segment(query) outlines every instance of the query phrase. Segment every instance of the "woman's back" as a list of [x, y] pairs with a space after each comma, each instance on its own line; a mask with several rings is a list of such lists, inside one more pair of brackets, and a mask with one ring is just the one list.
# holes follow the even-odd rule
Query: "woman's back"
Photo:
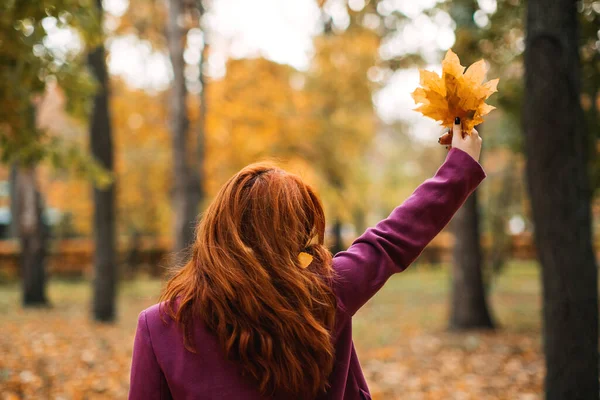
[[[133, 399], [235, 399], [256, 400], [269, 398], [280, 399], [290, 399], [295, 398], [292, 394], [283, 392], [267, 397], [261, 396], [256, 387], [256, 382], [242, 376], [239, 366], [225, 358], [216, 337], [199, 321], [195, 328], [195, 341], [198, 345], [196, 353], [189, 352], [183, 344], [181, 331], [173, 320], [162, 321], [158, 304], [145, 310], [140, 314], [135, 346], [138, 350], [144, 348], [147, 356], [136, 359], [145, 366], [141, 371], [132, 370], [132, 381], [142, 382], [129, 397]], [[351, 319], [342, 309], [337, 314], [334, 342], [336, 354], [336, 364], [330, 378], [331, 389], [322, 398], [333, 399], [361, 399], [368, 398], [368, 392], [352, 342]], [[156, 376], [147, 376], [148, 365]]]
[[[448, 222], [470, 194], [485, 177], [482, 167], [468, 154], [458, 149], [451, 149], [446, 160], [433, 178], [426, 181], [400, 206], [395, 209], [388, 218], [368, 230], [352, 244], [349, 249], [336, 255], [332, 262], [333, 277], [330, 283], [335, 297], [335, 322], [329, 332], [329, 339], [334, 349], [333, 367], [327, 377], [328, 389], [316, 397], [326, 399], [369, 399], [368, 390], [352, 341], [352, 317], [383, 285], [391, 275], [405, 269]], [[132, 369], [130, 399], [159, 399], [172, 397], [178, 399], [250, 399], [273, 398], [269, 396], [261, 397], [258, 382], [263, 377], [246, 374], [243, 362], [231, 361], [223, 347], [223, 339], [199, 319], [194, 319], [191, 338], [196, 352], [192, 352], [186, 347], [180, 326], [167, 315], [161, 313], [158, 306], [154, 306], [140, 314], [134, 349]], [[275, 398], [308, 398], [287, 392], [284, 382], [276, 387]], [[310, 351], [295, 343], [294, 351], [310, 360]], [[284, 346], [279, 337], [273, 337], [273, 346]], [[254, 295], [260, 301], [262, 288], [257, 286]], [[237, 338], [239, 347], [253, 345]], [[295, 356], [287, 354], [291, 360], [296, 360]]]

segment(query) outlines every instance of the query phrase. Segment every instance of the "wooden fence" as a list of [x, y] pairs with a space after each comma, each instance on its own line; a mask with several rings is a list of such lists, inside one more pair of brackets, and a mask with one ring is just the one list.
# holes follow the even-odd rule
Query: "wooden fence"
[[[174, 257], [170, 252], [170, 242], [166, 238], [140, 237], [141, 238], [120, 240], [118, 247], [120, 273], [125, 276], [132, 276], [140, 273], [155, 276], [161, 276], [167, 267], [173, 264]], [[89, 239], [65, 239], [52, 242], [49, 250], [48, 265], [49, 274], [53, 276], [68, 277], [91, 277], [92, 273], [93, 253], [93, 241]], [[454, 238], [450, 232], [441, 232], [423, 252], [419, 258], [418, 263], [429, 264], [447, 263], [451, 261]], [[17, 278], [20, 253], [18, 242], [14, 240], [0, 242], [0, 280]], [[531, 236], [526, 234], [512, 237], [508, 257], [509, 259], [529, 260], [535, 258], [535, 251]], [[490, 241], [484, 236], [482, 243], [484, 250], [490, 247]]]
[[[129, 240], [118, 241], [118, 258], [120, 273], [124, 275], [131, 275], [139, 273], [144, 273], [154, 276], [158, 276], [162, 274], [169, 262], [170, 252], [170, 242], [163, 238], [144, 237], [137, 239], [133, 243]], [[85, 238], [80, 239], [65, 239], [52, 241], [49, 250], [47, 269], [50, 275], [70, 278], [91, 277], [93, 261], [93, 240]], [[19, 270], [20, 246], [16, 240], [2, 240], [0, 244], [0, 280], [17, 278]]]

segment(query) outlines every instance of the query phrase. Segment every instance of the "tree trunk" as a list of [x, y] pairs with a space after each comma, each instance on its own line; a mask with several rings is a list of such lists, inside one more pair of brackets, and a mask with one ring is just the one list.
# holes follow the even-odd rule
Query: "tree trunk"
[[[205, 195], [203, 183], [205, 179], [204, 169], [205, 153], [206, 121], [208, 106], [207, 102], [208, 100], [207, 91], [208, 83], [205, 72], [207, 70], [208, 58], [210, 51], [210, 46], [208, 40], [208, 36], [206, 28], [202, 26], [202, 17], [204, 16], [205, 10], [200, 1], [199, 8], [199, 13], [200, 19], [198, 24], [203, 30], [203, 37], [204, 43], [199, 64], [199, 81], [201, 86], [200, 99], [200, 111], [198, 119], [196, 150], [196, 160], [195, 164], [197, 167], [195, 176], [197, 187], [197, 206], [200, 207]], [[197, 218], [194, 215], [194, 220]]]
[[495, 196], [489, 204], [489, 211], [491, 244], [488, 253], [489, 269], [488, 280], [484, 279], [487, 293], [492, 280], [493, 276], [500, 273], [511, 254], [511, 236], [506, 231], [506, 225], [509, 218], [509, 213], [511, 205], [513, 201], [514, 183], [517, 180], [514, 157], [511, 157], [507, 166], [503, 172], [501, 192]]
[[535, 227], [535, 241], [542, 267], [544, 332], [544, 346], [547, 372], [545, 380], [546, 400], [599, 399], [598, 364], [598, 302], [597, 271], [591, 240], [590, 189], [587, 166], [589, 138], [586, 132], [583, 114], [580, 104], [578, 37], [576, 2], [571, 0], [528, 0], [525, 63], [525, 91], [524, 122], [525, 147], [527, 158], [526, 171]]
[[189, 120], [187, 114], [186, 102], [187, 92], [184, 71], [184, 62], [183, 55], [185, 43], [185, 29], [180, 26], [179, 22], [184, 14], [183, 0], [168, 0], [169, 10], [167, 30], [167, 36], [168, 48], [174, 76], [170, 96], [170, 128], [172, 137], [173, 165], [173, 199], [174, 221], [174, 251], [180, 255], [193, 242], [200, 195], [200, 187], [198, 173], [194, 171], [190, 160], [191, 156], [186, 150], [188, 143]]
[[36, 171], [34, 166], [29, 167], [18, 167], [16, 173], [16, 190], [12, 198], [17, 210], [18, 231], [21, 248], [21, 264], [23, 292], [22, 302], [24, 306], [44, 306], [48, 304], [46, 293], [46, 274], [45, 270], [46, 248], [48, 234], [47, 229], [43, 222], [42, 212], [43, 208], [41, 194], [37, 187]]
[[9, 187], [9, 191], [11, 198], [10, 207], [11, 221], [8, 232], [8, 238], [18, 238], [18, 228], [19, 222], [17, 217], [19, 214], [19, 206], [18, 201], [14, 200], [13, 196], [16, 196], [17, 191], [18, 187], [17, 188], [18, 167], [16, 163], [13, 163], [10, 168]]
[[342, 232], [342, 223], [340, 219], [336, 218], [333, 224], [332, 231], [333, 240], [331, 250], [334, 255], [341, 251], [345, 250], [343, 241]]
[[[93, 314], [95, 320], [108, 322], [115, 320], [115, 303], [117, 279], [117, 268], [115, 234], [115, 185], [112, 183], [104, 188], [94, 187], [93, 191], [94, 205], [94, 238], [95, 242], [94, 257]], [[98, 90], [94, 98], [93, 110], [90, 122], [90, 133], [91, 151], [96, 160], [108, 171], [112, 173], [114, 169], [112, 136], [109, 105], [109, 85], [107, 72], [104, 46], [102, 45], [93, 50], [88, 56], [88, 60], [91, 70], [99, 85]], [[102, 15], [102, 0], [97, 0], [97, 6]]]
[[495, 327], [489, 312], [483, 283], [482, 268], [482, 254], [480, 242], [479, 214], [477, 198], [478, 194], [476, 190], [466, 201], [453, 218], [452, 225], [455, 237], [455, 243], [453, 251], [452, 284], [450, 323], [450, 329], [455, 330], [482, 329], [489, 329]]
[[[483, 263], [480, 235], [478, 195], [475, 191], [456, 214], [452, 221], [452, 226], [455, 238], [455, 245], [453, 253], [451, 306], [449, 328], [455, 330], [482, 329], [494, 328], [494, 324], [488, 307], [482, 273]], [[456, 33], [457, 40], [453, 47], [461, 56], [463, 62], [468, 66], [482, 57], [478, 47], [480, 28], [474, 23], [473, 16], [478, 9], [477, 2], [469, 0], [461, 2], [455, 1], [450, 3], [450, 14], [457, 24]]]

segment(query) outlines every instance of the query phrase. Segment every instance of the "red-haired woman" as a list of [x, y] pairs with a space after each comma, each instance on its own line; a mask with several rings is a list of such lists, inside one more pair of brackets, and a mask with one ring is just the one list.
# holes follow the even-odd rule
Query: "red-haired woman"
[[324, 246], [325, 218], [318, 196], [300, 178], [270, 165], [258, 164], [248, 166], [234, 176], [223, 186], [202, 218], [189, 262], [170, 279], [158, 304], [140, 313], [134, 346], [129, 399], [217, 399], [226, 400], [267, 399], [369, 399], [370, 395], [352, 341], [352, 315], [378, 291], [392, 274], [403, 271], [448, 222], [457, 210], [486, 176], [478, 161], [482, 142], [476, 131], [462, 139], [460, 133], [460, 122], [457, 118], [450, 152], [434, 177], [426, 181], [386, 219], [369, 229], [346, 250], [333, 257]]

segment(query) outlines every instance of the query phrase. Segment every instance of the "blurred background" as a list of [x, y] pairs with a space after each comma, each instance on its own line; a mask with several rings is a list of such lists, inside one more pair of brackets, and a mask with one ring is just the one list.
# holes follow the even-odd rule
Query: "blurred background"
[[[374, 399], [542, 399], [544, 391], [543, 310], [553, 310], [552, 299], [581, 289], [592, 297], [566, 296], [570, 306], [585, 311], [586, 332], [597, 340], [597, 287], [596, 266], [600, 204], [594, 190], [599, 180], [600, 162], [595, 156], [600, 136], [600, 2], [588, 0], [545, 8], [540, 0], [502, 0], [51, 0], [23, 2], [5, 1], [0, 6], [0, 394], [5, 399], [121, 399], [127, 396], [131, 350], [138, 312], [156, 302], [166, 270], [184, 257], [198, 216], [227, 178], [249, 163], [270, 158], [313, 184], [321, 195], [328, 218], [327, 241], [334, 253], [346, 247], [364, 230], [386, 216], [442, 164], [447, 151], [436, 143], [442, 128], [415, 112], [410, 93], [419, 85], [419, 67], [441, 72], [440, 60], [451, 47], [466, 66], [484, 57], [489, 66], [488, 79], [500, 77], [499, 91], [489, 102], [498, 107], [478, 129], [485, 142], [481, 160], [488, 178], [408, 271], [393, 278], [380, 294], [355, 316], [355, 341]], [[544, 43], [525, 39], [528, 27], [545, 28], [570, 54], [558, 55], [560, 75], [552, 75], [543, 60]], [[527, 130], [559, 117], [575, 130]], [[558, 254], [550, 239], [572, 236]], [[553, 86], [564, 101], [553, 102], [543, 90]], [[592, 345], [591, 373], [597, 384], [597, 353]], [[571, 24], [557, 24], [554, 15], [566, 15]], [[531, 201], [525, 176], [541, 183], [532, 185]], [[557, 186], [536, 170], [557, 176]], [[552, 357], [547, 358], [554, 367], [569, 368]], [[552, 109], [571, 100], [566, 112]], [[534, 225], [543, 233], [535, 246]], [[533, 48], [529, 62], [524, 55], [528, 44]], [[570, 325], [559, 316], [554, 323]]]

